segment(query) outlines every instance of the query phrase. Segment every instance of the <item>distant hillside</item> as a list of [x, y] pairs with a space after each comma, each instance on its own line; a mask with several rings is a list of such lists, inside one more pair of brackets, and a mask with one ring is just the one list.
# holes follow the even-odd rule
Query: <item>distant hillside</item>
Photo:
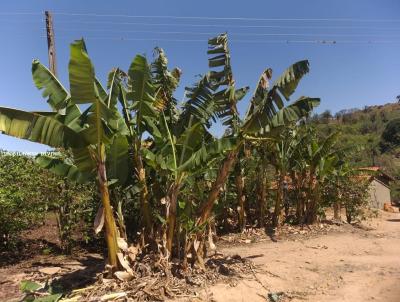
[[[400, 103], [388, 103], [388, 104], [376, 106], [367, 106], [363, 109], [353, 109], [340, 111], [334, 115], [327, 111], [313, 117], [312, 121], [320, 131], [321, 135], [327, 135], [333, 131], [337, 130], [341, 131], [342, 135], [340, 141], [341, 146], [360, 145], [364, 146], [364, 150], [354, 155], [353, 162], [358, 166], [382, 166], [386, 172], [398, 179], [392, 186], [392, 197], [397, 200], [400, 199], [400, 147], [398, 143], [400, 136]], [[387, 127], [392, 129], [391, 132], [386, 130], [386, 134], [390, 133], [390, 139], [396, 142], [389, 142], [381, 136]], [[389, 122], [391, 126], [388, 127]]]

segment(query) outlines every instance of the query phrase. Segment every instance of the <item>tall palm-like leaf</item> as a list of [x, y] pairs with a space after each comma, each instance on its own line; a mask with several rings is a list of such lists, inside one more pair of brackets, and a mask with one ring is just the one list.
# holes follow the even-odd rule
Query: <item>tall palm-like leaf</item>
[[47, 101], [53, 110], [57, 111], [66, 108], [68, 103], [70, 99], [70, 96], [68, 92], [58, 80], [50, 71], [48, 68], [41, 64], [38, 60], [34, 60], [32, 64], [32, 71], [33, 79], [35, 84], [38, 89], [43, 89], [42, 97], [47, 97], [48, 99]]
[[225, 33], [214, 38], [209, 39], [208, 59], [210, 71], [199, 79], [200, 80], [191, 87], [186, 87], [186, 94], [187, 100], [185, 103], [182, 114], [181, 121], [187, 124], [190, 117], [195, 117], [194, 122], [201, 122], [208, 127], [211, 125], [211, 121], [215, 122], [217, 118], [221, 119], [231, 130], [238, 125], [240, 119], [236, 105], [246, 94], [249, 88], [245, 87], [239, 89], [235, 89], [235, 82], [233, 77], [227, 36]]
[[154, 105], [157, 111], [163, 111], [168, 121], [173, 124], [177, 122], [178, 117], [179, 113], [177, 109], [177, 101], [173, 94], [177, 87], [178, 87], [182, 71], [178, 68], [174, 68], [171, 72], [168, 68], [168, 60], [164, 51], [162, 48], [156, 47], [154, 51], [156, 57], [154, 61], [151, 65], [151, 70], [154, 84], [156, 91], [155, 101]]
[[209, 76], [205, 75], [199, 79], [200, 80], [190, 87], [185, 88], [186, 101], [179, 119], [180, 124], [179, 128], [183, 129], [187, 125], [189, 124], [189, 121], [194, 123], [199, 122], [203, 124], [207, 127], [211, 127], [211, 121], [216, 121], [214, 98], [213, 97], [215, 88], [210, 82]]
[[213, 89], [218, 90], [214, 95], [214, 98], [216, 114], [222, 121], [224, 125], [228, 126], [231, 132], [237, 131], [240, 121], [239, 114], [237, 108], [237, 102], [241, 100], [250, 88], [246, 87], [236, 90], [235, 85], [235, 81], [232, 70], [230, 52], [228, 45], [228, 38], [226, 34], [223, 34], [208, 40], [209, 48], [207, 53], [212, 56], [209, 59], [209, 67], [214, 69], [209, 72], [209, 77], [212, 84], [215, 88]]
[[[272, 76], [272, 69], [266, 69], [261, 76], [258, 84], [252, 99], [244, 121], [243, 130], [246, 133], [268, 132], [272, 121], [279, 122], [292, 122], [297, 120], [300, 113], [304, 115], [304, 111], [309, 111], [319, 103], [319, 99], [302, 97], [297, 101], [292, 104], [291, 109], [286, 109], [283, 101], [282, 96], [287, 100], [294, 91], [302, 77], [309, 71], [309, 61], [299, 61], [291, 66], [277, 79], [270, 90], [268, 81]], [[277, 114], [278, 116], [274, 118]]]
[[28, 112], [10, 108], [2, 107], [0, 109], [0, 131], [5, 134], [19, 138], [24, 139], [58, 148], [66, 148], [73, 147], [78, 148], [87, 146], [89, 142], [82, 141], [77, 133], [72, 129], [52, 117], [53, 116], [42, 115], [38, 113]]

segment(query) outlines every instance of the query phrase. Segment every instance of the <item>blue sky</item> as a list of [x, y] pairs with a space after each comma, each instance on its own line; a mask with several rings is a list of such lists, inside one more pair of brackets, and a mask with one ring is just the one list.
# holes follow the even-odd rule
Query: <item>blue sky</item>
[[[0, 34], [2, 38], [0, 49], [1, 66], [0, 75], [0, 105], [28, 110], [47, 110], [47, 104], [33, 84], [30, 70], [32, 60], [36, 58], [47, 65], [48, 60], [43, 17], [44, 10], [51, 10], [54, 14], [58, 69], [60, 80], [68, 87], [67, 71], [70, 42], [77, 38], [84, 37], [98, 77], [104, 80], [113, 66], [127, 69], [135, 54], [144, 53], [151, 59], [154, 46], [165, 48], [171, 67], [178, 66], [184, 71], [181, 86], [176, 95], [179, 100], [183, 95], [183, 87], [194, 83], [196, 74], [207, 72], [206, 39], [214, 33], [227, 31], [231, 40], [232, 61], [237, 85], [254, 87], [261, 72], [267, 67], [273, 68], [276, 77], [290, 64], [301, 59], [310, 59], [311, 72], [302, 82], [293, 98], [303, 95], [319, 97], [323, 100], [318, 112], [328, 109], [334, 112], [343, 109], [392, 102], [400, 92], [400, 0], [337, 0], [333, 1], [313, 0], [272, 1], [268, 0], [246, 1], [167, 1], [163, 0], [143, 1], [74, 1], [3, 1], [0, 5]], [[0, 135], [0, 149], [29, 152], [44, 151], [47, 147]], [[243, 114], [248, 103], [248, 97], [238, 107]], [[221, 127], [215, 127], [216, 134], [222, 132]], [[329, 43], [314, 42], [325, 40]], [[159, 16], [174, 16], [179, 18], [164, 17]], [[337, 41], [336, 45], [329, 41]]]

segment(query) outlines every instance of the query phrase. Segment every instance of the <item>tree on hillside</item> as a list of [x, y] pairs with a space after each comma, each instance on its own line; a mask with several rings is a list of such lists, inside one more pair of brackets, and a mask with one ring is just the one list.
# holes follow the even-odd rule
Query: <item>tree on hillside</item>
[[398, 118], [390, 121], [386, 126], [381, 136], [381, 138], [380, 147], [382, 152], [386, 152], [394, 147], [400, 145], [400, 118]]

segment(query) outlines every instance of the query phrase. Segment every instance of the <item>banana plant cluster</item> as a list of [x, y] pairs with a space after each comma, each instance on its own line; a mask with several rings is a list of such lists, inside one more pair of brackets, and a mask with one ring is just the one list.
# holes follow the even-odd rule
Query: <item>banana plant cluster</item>
[[[264, 168], [264, 172], [268, 165], [273, 166], [274, 184], [273, 188], [275, 192], [273, 206], [274, 208], [272, 220], [275, 227], [279, 227], [282, 223], [284, 218], [284, 207], [286, 216], [289, 214], [288, 210], [290, 205], [296, 209], [295, 218], [298, 223], [315, 223], [317, 219], [318, 210], [322, 207], [322, 201], [323, 193], [326, 189], [326, 180], [335, 176], [346, 175], [351, 170], [346, 161], [347, 156], [353, 151], [349, 148], [343, 149], [337, 147], [337, 143], [340, 136], [340, 132], [335, 132], [324, 138], [318, 138], [315, 128], [306, 123], [290, 124], [276, 136], [267, 141], [259, 142], [256, 147], [256, 151], [261, 154], [255, 156]], [[266, 203], [265, 196], [259, 203]], [[264, 221], [264, 216], [259, 218]]]
[[[241, 224], [245, 225], [244, 208], [245, 167], [241, 161], [249, 151], [247, 146], [277, 138], [287, 126], [303, 120], [320, 103], [318, 98], [303, 97], [285, 106], [302, 78], [309, 70], [309, 61], [301, 61], [292, 65], [270, 86], [272, 71], [269, 67], [262, 74], [250, 102], [246, 116], [242, 118], [237, 110], [237, 103], [246, 97], [249, 87], [237, 88], [233, 74], [227, 34], [223, 34], [209, 40], [208, 57], [209, 70], [191, 87], [186, 88], [184, 103], [179, 106], [174, 94], [182, 75], [180, 68], [169, 69], [167, 57], [161, 48], [156, 48], [154, 61], [149, 63], [144, 55], [136, 55], [126, 73], [116, 67], [109, 73], [106, 88], [102, 86], [96, 76], [83, 39], [71, 44], [69, 71], [69, 92], [50, 71], [38, 61], [33, 61], [32, 72], [35, 85], [41, 90], [51, 108], [50, 112], [28, 112], [15, 109], [0, 107], [0, 131], [5, 134], [44, 144], [61, 151], [36, 157], [41, 166], [80, 183], [96, 178], [102, 202], [96, 221], [96, 231], [100, 230], [103, 224], [108, 248], [108, 262], [113, 270], [127, 265], [122, 251], [126, 250], [123, 219], [117, 219], [116, 200], [110, 200], [110, 190], [115, 186], [135, 189], [134, 197], [140, 206], [140, 228], [136, 231], [141, 234], [142, 246], [159, 250], [167, 260], [176, 257], [186, 262], [190, 258], [201, 263], [205, 247], [205, 230], [230, 174], [234, 173]], [[220, 121], [226, 127], [225, 136], [218, 138], [212, 135], [209, 129], [215, 121]]]

